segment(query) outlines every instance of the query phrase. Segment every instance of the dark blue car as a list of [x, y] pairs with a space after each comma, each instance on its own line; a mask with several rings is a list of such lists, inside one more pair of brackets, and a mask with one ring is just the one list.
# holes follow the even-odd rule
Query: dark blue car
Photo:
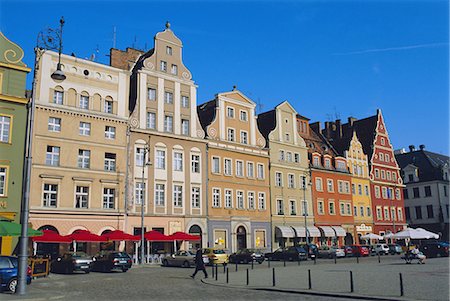
[[[18, 258], [11, 256], [0, 256], [0, 283], [1, 281], [0, 291], [7, 290], [15, 293], [18, 281]], [[28, 266], [27, 271], [27, 284], [31, 284], [31, 270]]]

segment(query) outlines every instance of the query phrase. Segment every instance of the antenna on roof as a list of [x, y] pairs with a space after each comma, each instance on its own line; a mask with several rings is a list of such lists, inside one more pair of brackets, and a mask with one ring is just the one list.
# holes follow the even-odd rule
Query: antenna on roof
[[136, 49], [136, 46], [135, 45], [137, 41], [137, 37], [135, 34], [134, 39], [134, 41], [132, 45], [132, 48]]
[[116, 48], [116, 26], [113, 26], [113, 48]]
[[264, 106], [261, 101], [259, 97], [258, 96], [257, 105], [257, 114], [262, 112]]
[[94, 53], [91, 54], [89, 58], [90, 61], [95, 61], [96, 56], [99, 52], [99, 47], [97, 43], [97, 46], [94, 52]]

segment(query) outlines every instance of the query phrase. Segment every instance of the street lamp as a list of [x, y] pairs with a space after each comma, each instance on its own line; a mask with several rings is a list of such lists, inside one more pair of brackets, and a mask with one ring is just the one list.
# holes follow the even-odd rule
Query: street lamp
[[309, 242], [309, 237], [307, 227], [307, 214], [308, 216], [307, 207], [306, 193], [307, 185], [309, 185], [311, 183], [307, 181], [307, 174], [305, 171], [302, 182], [303, 190], [303, 212], [305, 229], [305, 233], [306, 245], [309, 246], [308, 244]]
[[151, 165], [150, 161], [146, 161], [147, 154], [151, 153], [150, 152], [150, 140], [149, 142], [145, 144], [143, 148], [141, 149], [143, 153], [142, 164], [142, 168], [141, 187], [142, 191], [141, 208], [141, 245], [140, 254], [141, 259], [140, 264], [144, 263], [145, 252], [144, 248], [145, 240], [144, 233], [145, 235], [144, 226], [144, 218], [145, 196], [146, 193], [145, 188], [145, 167]]
[[28, 238], [29, 202], [32, 155], [32, 143], [36, 93], [36, 81], [37, 71], [39, 67], [39, 62], [45, 50], [58, 50], [59, 54], [59, 60], [57, 70], [50, 76], [56, 80], [63, 80], [66, 78], [61, 69], [60, 60], [62, 48], [62, 28], [64, 21], [63, 16], [60, 20], [60, 30], [56, 31], [50, 28], [45, 31], [41, 31], [38, 35], [35, 49], [35, 55], [32, 90], [32, 96], [30, 101], [27, 105], [27, 125], [25, 139], [25, 156], [23, 176], [22, 200], [20, 222], [21, 220], [21, 235], [19, 239], [19, 254], [18, 281], [17, 292], [20, 296], [26, 294], [26, 282], [28, 262]]

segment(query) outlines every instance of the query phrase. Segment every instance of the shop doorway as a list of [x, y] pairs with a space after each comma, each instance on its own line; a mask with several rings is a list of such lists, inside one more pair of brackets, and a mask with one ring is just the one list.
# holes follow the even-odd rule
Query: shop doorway
[[237, 250], [247, 248], [247, 237], [246, 230], [243, 226], [239, 226], [237, 230], [236, 237], [237, 235]]
[[192, 235], [196, 235], [200, 236], [200, 240], [199, 241], [195, 241], [189, 242], [190, 247], [189, 248], [189, 249], [196, 250], [202, 248], [202, 233], [201, 229], [198, 225], [194, 225], [190, 227], [188, 233]]

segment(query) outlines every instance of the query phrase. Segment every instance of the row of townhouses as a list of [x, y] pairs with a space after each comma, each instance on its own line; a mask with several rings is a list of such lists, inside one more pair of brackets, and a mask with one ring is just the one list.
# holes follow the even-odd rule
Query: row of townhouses
[[[81, 228], [99, 234], [113, 230], [121, 230], [133, 234], [141, 234], [141, 214], [144, 213], [144, 231], [155, 230], [167, 234], [181, 231], [201, 235], [201, 241], [189, 247], [217, 247], [235, 251], [244, 247], [270, 250], [307, 240], [320, 244], [346, 244], [359, 243], [359, 236], [369, 233], [384, 234], [399, 231], [406, 226], [403, 180], [380, 109], [374, 116], [359, 120], [349, 117], [347, 124], [340, 121], [326, 122], [324, 127], [299, 114], [289, 102], [283, 101], [272, 110], [256, 115], [256, 103], [235, 88], [199, 105], [197, 101], [197, 86], [182, 60], [182, 44], [167, 24], [165, 30], [156, 34], [153, 49], [147, 52], [129, 48], [124, 51], [111, 49], [110, 64], [106, 65], [63, 54], [60, 67], [66, 76], [65, 80], [56, 81], [49, 76], [58, 68], [58, 53], [47, 51], [40, 53], [35, 78], [34, 103], [35, 107], [30, 196], [30, 222], [35, 229], [52, 229], [65, 236]], [[12, 117], [4, 103], [17, 102], [22, 115], [26, 114], [25, 99], [18, 96], [13, 99], [2, 94], [0, 114], [2, 157], [0, 161], [0, 196], [3, 200], [0, 215], [14, 215], [20, 205], [20, 188], [22, 172], [24, 133], [14, 133], [25, 127], [26, 116]], [[0, 64], [0, 81], [5, 93], [9, 71], [19, 73], [24, 80], [28, 69], [25, 65]], [[15, 161], [3, 158], [3, 148], [9, 148], [8, 156], [15, 156]], [[12, 148], [11, 137], [19, 141]], [[12, 179], [16, 183], [13, 190], [10, 186]]]

